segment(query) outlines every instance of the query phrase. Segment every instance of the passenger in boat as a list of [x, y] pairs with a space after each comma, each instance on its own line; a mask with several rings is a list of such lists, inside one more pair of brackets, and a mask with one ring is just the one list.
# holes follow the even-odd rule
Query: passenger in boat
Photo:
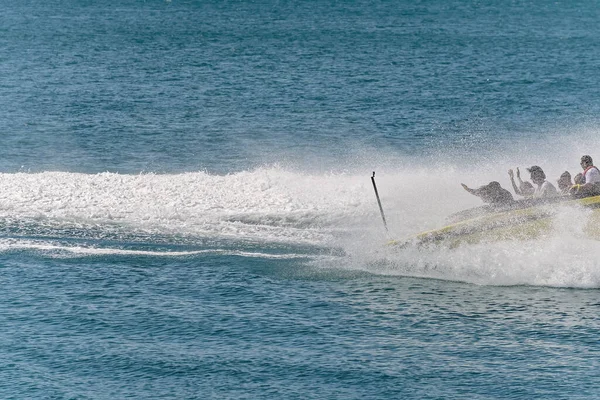
[[577, 197], [584, 197], [600, 195], [600, 170], [594, 166], [592, 158], [588, 154], [581, 157], [580, 164], [584, 171], [580, 183], [575, 182], [570, 191], [570, 193]]
[[548, 198], [557, 196], [558, 192], [555, 187], [551, 183], [546, 180], [546, 176], [544, 172], [541, 167], [537, 166], [533, 166], [527, 169], [530, 174], [531, 180], [537, 186], [533, 195], [534, 198]]
[[502, 187], [498, 182], [493, 181], [488, 184], [480, 187], [477, 189], [472, 189], [468, 187], [463, 183], [461, 183], [462, 187], [468, 192], [472, 194], [481, 198], [484, 202], [493, 206], [500, 206], [510, 204], [514, 202], [514, 200], [510, 192]]
[[519, 168], [517, 166], [516, 171], [517, 171], [516, 175], [519, 182], [519, 188], [516, 184], [514, 178], [514, 173], [512, 169], [509, 169], [508, 172], [509, 178], [510, 176], [511, 183], [516, 194], [525, 197], [530, 197], [534, 195], [535, 189], [531, 183], [527, 181], [522, 181]]
[[573, 184], [571, 180], [571, 175], [568, 171], [564, 171], [561, 175], [557, 181], [558, 187], [560, 194], [564, 195], [568, 195], [570, 190], [573, 185]]

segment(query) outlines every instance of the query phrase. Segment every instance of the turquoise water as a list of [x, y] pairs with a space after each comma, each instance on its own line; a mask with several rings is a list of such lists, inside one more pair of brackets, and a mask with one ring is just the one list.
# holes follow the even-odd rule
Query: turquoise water
[[[551, 179], [566, 170], [577, 173], [582, 153], [599, 159], [597, 69], [600, 62], [598, 10], [596, 2], [456, 1], [147, 1], [95, 2], [67, 0], [56, 4], [32, 0], [5, 5], [0, 10], [0, 110], [0, 281], [0, 397], [8, 399], [403, 398], [598, 398], [600, 244], [581, 233], [586, 210], [564, 210], [555, 217], [551, 234], [539, 241], [513, 241], [448, 249], [389, 249], [383, 243], [443, 225], [447, 215], [480, 203], [460, 188], [461, 181], [473, 187], [496, 179], [509, 189], [507, 169], [541, 164]], [[390, 231], [384, 231], [369, 177], [375, 172]]]

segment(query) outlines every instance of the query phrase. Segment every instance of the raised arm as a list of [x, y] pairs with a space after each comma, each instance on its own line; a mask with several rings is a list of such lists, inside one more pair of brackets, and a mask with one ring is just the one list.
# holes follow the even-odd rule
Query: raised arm
[[[514, 180], [514, 173], [512, 169], [509, 169], [508, 172], [513, 189], [517, 195], [522, 195], [522, 194], [520, 190], [517, 186]], [[517, 169], [517, 175], [520, 182], [520, 174], [518, 168]]]
[[468, 187], [463, 183], [461, 183], [461, 186], [468, 192], [472, 194], [474, 194], [475, 190]]
[[519, 183], [519, 185], [520, 187], [523, 183], [523, 181], [522, 181], [519, 168], [517, 166], [516, 171], [516, 173], [517, 179]]

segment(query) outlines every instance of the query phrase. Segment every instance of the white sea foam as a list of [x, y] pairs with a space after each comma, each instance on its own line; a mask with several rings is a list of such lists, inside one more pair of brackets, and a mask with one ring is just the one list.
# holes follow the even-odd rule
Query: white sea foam
[[324, 259], [324, 256], [314, 256], [303, 254], [296, 254], [290, 253], [280, 254], [276, 254], [254, 251], [245, 251], [225, 249], [209, 249], [184, 251], [170, 250], [159, 251], [155, 250], [141, 250], [127, 249], [116, 247], [99, 247], [92, 245], [86, 245], [66, 244], [52, 240], [39, 240], [10, 238], [0, 239], [0, 252], [20, 250], [29, 250], [41, 252], [46, 255], [52, 257], [91, 256], [139, 256], [162, 257], [180, 257], [200, 255], [217, 255], [236, 256], [248, 258], [255, 258], [280, 260], [293, 259]]
[[534, 240], [511, 240], [447, 248], [442, 246], [394, 248], [378, 248], [370, 245], [368, 251], [363, 252], [349, 246], [348, 256], [345, 262], [349, 267], [379, 274], [420, 277], [459, 281], [487, 285], [533, 285], [563, 287], [600, 288], [600, 242], [587, 237], [584, 231], [591, 209], [564, 207], [559, 208], [552, 220], [552, 228], [543, 238]]
[[[565, 170], [577, 173], [579, 156], [585, 152], [600, 159], [600, 149], [583, 149], [578, 140], [569, 146], [568, 137], [536, 148], [522, 143], [493, 157], [463, 152], [461, 158], [441, 157], [431, 154], [417, 158], [405, 158], [379, 154], [370, 163], [365, 159], [349, 164], [337, 171], [321, 172], [299, 168], [269, 166], [227, 175], [215, 175], [202, 172], [128, 175], [113, 173], [87, 174], [57, 172], [0, 174], [0, 220], [11, 221], [16, 226], [26, 221], [54, 227], [93, 226], [100, 230], [118, 228], [147, 234], [188, 236], [212, 240], [249, 241], [263, 245], [304, 245], [341, 250], [334, 254], [342, 254], [335, 262], [328, 258], [322, 265], [365, 270], [375, 273], [423, 276], [485, 284], [522, 284], [591, 287], [600, 287], [597, 261], [600, 243], [584, 238], [576, 221], [583, 219], [569, 211], [556, 217], [554, 235], [540, 242], [515, 242], [468, 246], [452, 250], [404, 250], [392, 253], [382, 245], [389, 238], [399, 239], [445, 224], [445, 217], [454, 212], [481, 204], [480, 200], [461, 189], [461, 181], [474, 188], [495, 179], [510, 190], [507, 169], [520, 166], [523, 176], [528, 177], [524, 167], [540, 164], [553, 182]], [[383, 228], [370, 178], [373, 170], [377, 171], [376, 180], [390, 230], [387, 236]], [[91, 248], [69, 248], [64, 251], [88, 253], [137, 251]]]
[[0, 218], [52, 221], [59, 224], [118, 225], [151, 232], [189, 234], [212, 238], [225, 237], [265, 241], [319, 244], [336, 229], [336, 222], [355, 212], [364, 213], [368, 193], [366, 184], [356, 182], [352, 176], [310, 175], [295, 173], [276, 168], [267, 168], [225, 176], [211, 175], [201, 172], [176, 175], [157, 175], [153, 174], [125, 175], [106, 173], [91, 175], [59, 172], [0, 174]]

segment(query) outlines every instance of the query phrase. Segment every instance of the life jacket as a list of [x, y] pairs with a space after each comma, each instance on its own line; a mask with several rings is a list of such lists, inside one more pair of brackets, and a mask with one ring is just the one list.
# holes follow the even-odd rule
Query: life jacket
[[585, 184], [586, 183], [585, 178], [586, 174], [589, 170], [593, 168], [599, 171], [600, 172], [600, 170], [598, 170], [598, 168], [592, 165], [592, 166], [587, 167], [584, 171], [583, 174], [582, 178], [583, 180], [583, 184]]

